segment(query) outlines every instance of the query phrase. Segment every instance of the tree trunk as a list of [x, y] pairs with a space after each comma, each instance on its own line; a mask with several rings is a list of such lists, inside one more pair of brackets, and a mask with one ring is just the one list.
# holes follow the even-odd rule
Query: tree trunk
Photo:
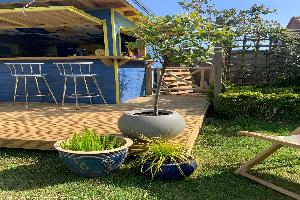
[[157, 84], [156, 94], [155, 95], [154, 102], [153, 107], [154, 105], [154, 115], [157, 116], [158, 116], [158, 107], [159, 93], [160, 95], [162, 81], [165, 73], [166, 68], [166, 64], [164, 64], [161, 70], [161, 74], [159, 78], [159, 80]]

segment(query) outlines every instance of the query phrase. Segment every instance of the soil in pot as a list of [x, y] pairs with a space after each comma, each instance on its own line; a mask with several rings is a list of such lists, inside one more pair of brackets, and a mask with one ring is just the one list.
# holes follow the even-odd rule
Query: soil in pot
[[[141, 111], [143, 112], [138, 112], [133, 114], [133, 115], [142, 116], [155, 116], [153, 111]], [[165, 111], [159, 111], [158, 114], [158, 116], [165, 115], [166, 116], [171, 114], [171, 112]]]

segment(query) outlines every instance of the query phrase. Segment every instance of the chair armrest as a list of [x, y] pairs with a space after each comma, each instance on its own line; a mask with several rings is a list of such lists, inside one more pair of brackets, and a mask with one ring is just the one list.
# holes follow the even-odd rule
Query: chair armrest
[[289, 134], [291, 135], [300, 135], [300, 127], [297, 128], [293, 131]]
[[269, 141], [276, 141], [276, 138], [273, 136], [268, 135], [255, 132], [241, 131], [239, 131], [238, 134], [242, 136], [247, 136], [256, 138]]
[[[300, 143], [292, 141], [289, 141], [284, 138], [281, 136], [272, 136], [264, 134], [254, 132], [242, 131], [241, 131], [237, 134], [244, 136], [248, 136], [256, 138], [267, 141], [280, 144], [281, 145], [287, 146], [300, 149]], [[284, 136], [287, 137], [296, 137], [294, 136]]]

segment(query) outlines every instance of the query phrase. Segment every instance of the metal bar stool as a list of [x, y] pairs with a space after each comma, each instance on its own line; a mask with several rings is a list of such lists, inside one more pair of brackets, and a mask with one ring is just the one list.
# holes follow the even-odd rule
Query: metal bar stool
[[[37, 95], [31, 95], [33, 96], [37, 96], [41, 98], [41, 104], [43, 101], [43, 97], [48, 95], [51, 96], [55, 103], [57, 104], [56, 98], [55, 97], [45, 77], [46, 75], [47, 74], [42, 74], [42, 65], [45, 63], [3, 63], [7, 65], [10, 70], [12, 76], [15, 77], [15, 86], [14, 91], [13, 104], [15, 105], [17, 96], [25, 96], [26, 102], [26, 108], [30, 107], [29, 106], [28, 97], [29, 97], [28, 84], [28, 79], [32, 78], [35, 82], [38, 93]], [[38, 80], [39, 79], [43, 79], [49, 92], [49, 94], [42, 94]], [[19, 79], [23, 79], [22, 78], [24, 79], [24, 94], [17, 94], [19, 83]]]
[[[62, 107], [64, 106], [65, 98], [75, 98], [76, 105], [76, 109], [79, 109], [79, 104], [78, 99], [81, 98], [89, 98], [89, 101], [91, 105], [92, 103], [92, 98], [97, 97], [101, 97], [101, 98], [105, 105], [107, 105], [107, 104], [100, 87], [96, 79], [97, 74], [93, 74], [91, 71], [91, 66], [94, 62], [69, 62], [65, 63], [53, 63], [58, 67], [60, 74], [60, 75], [64, 77], [64, 87], [62, 99]], [[74, 94], [66, 95], [68, 79], [69, 78], [73, 79], [74, 83]], [[91, 93], [88, 85], [87, 78], [93, 79], [92, 80], [96, 87], [99, 94], [95, 94]], [[84, 84], [87, 94], [82, 94], [78, 93], [78, 79], [82, 79], [84, 83]]]

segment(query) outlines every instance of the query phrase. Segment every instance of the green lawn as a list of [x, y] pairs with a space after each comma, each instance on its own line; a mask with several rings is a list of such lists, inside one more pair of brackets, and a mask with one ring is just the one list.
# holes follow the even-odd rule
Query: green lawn
[[[181, 200], [220, 199], [289, 199], [289, 198], [255, 183], [245, 178], [233, 175], [233, 171], [244, 161], [249, 159], [266, 147], [268, 143], [249, 138], [237, 136], [236, 131], [241, 130], [260, 131], [272, 134], [285, 135], [300, 123], [275, 123], [258, 121], [253, 119], [235, 120], [230, 120], [207, 118], [194, 148], [194, 153], [199, 163], [199, 168], [193, 176], [183, 181], [175, 182], [164, 182], [156, 180], [152, 181], [140, 175], [139, 169], [132, 167], [128, 161], [119, 171], [107, 177], [92, 179], [81, 178], [69, 172], [61, 163], [56, 152], [49, 152], [22, 150], [14, 150], [0, 149], [0, 198], [23, 199], [47, 199], [145, 199], [177, 199]], [[299, 191], [300, 185], [300, 164], [299, 153], [291, 149], [284, 149], [258, 168], [259, 172], [271, 180], [295, 191]]]

